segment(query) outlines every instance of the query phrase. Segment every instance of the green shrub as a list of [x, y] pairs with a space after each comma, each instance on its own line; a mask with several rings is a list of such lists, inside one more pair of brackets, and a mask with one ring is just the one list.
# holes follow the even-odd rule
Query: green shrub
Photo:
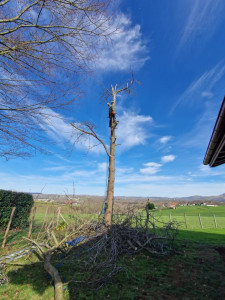
[[11, 192], [13, 191], [0, 190], [0, 227], [4, 228], [7, 226], [10, 216], [12, 208], [12, 207], [16, 207], [16, 209], [12, 220], [11, 227], [12, 228], [22, 228], [27, 226], [30, 213], [32, 207], [34, 202], [31, 194], [23, 193]]
[[155, 207], [154, 203], [148, 203], [147, 205], [149, 210], [151, 210], [155, 209]]

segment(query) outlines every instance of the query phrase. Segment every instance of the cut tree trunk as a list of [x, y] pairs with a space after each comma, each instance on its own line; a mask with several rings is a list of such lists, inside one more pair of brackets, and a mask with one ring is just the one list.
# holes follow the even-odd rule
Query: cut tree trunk
[[109, 165], [108, 176], [107, 194], [106, 201], [105, 220], [105, 225], [107, 226], [111, 226], [112, 222], [113, 207], [114, 191], [115, 171], [115, 143], [116, 139], [115, 134], [115, 129], [116, 125], [114, 122], [111, 127], [110, 149]]
[[51, 253], [49, 250], [44, 256], [44, 267], [46, 271], [50, 274], [54, 283], [54, 299], [57, 300], [63, 300], [63, 287], [61, 279], [57, 269], [52, 265], [50, 259], [51, 261]]

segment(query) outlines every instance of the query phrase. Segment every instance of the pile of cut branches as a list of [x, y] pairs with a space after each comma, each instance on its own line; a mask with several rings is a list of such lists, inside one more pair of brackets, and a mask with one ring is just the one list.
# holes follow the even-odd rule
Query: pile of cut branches
[[[114, 215], [112, 225], [108, 227], [104, 225], [103, 219], [86, 221], [79, 226], [74, 224], [74, 228], [68, 227], [66, 231], [55, 231], [54, 227], [48, 226], [48, 230], [39, 235], [38, 240], [27, 239], [36, 247], [43, 260], [45, 269], [51, 276], [55, 286], [55, 299], [63, 299], [63, 285], [60, 277], [61, 271], [67, 278], [67, 284], [80, 287], [82, 286], [96, 289], [111, 281], [114, 275], [118, 273], [122, 268], [119, 262], [119, 258], [123, 255], [134, 255], [141, 252], [147, 253], [150, 255], [157, 255], [164, 256], [172, 254], [175, 250], [174, 245], [174, 241], [176, 234], [175, 224], [171, 222], [162, 225], [158, 228], [155, 227], [155, 217], [150, 214], [147, 205], [145, 211], [138, 213], [131, 211], [123, 215]], [[59, 270], [53, 265], [60, 263], [61, 266]], [[63, 260], [59, 261], [63, 251]], [[66, 272], [69, 268], [70, 272]]]
[[[146, 205], [146, 211], [136, 214], [132, 211], [125, 215], [114, 215], [113, 224], [109, 227], [105, 227], [104, 230], [101, 230], [101, 234], [92, 235], [92, 238], [82, 245], [82, 249], [79, 250], [79, 259], [76, 259], [77, 269], [83, 276], [83, 281], [74, 279], [70, 280], [75, 283], [88, 285], [96, 289], [101, 287], [112, 279], [113, 276], [121, 270], [121, 266], [119, 264], [119, 258], [123, 255], [134, 255], [141, 252], [147, 253], [150, 255], [157, 255], [164, 256], [172, 254], [175, 251], [174, 242], [177, 230], [175, 224], [171, 222], [165, 224], [161, 224], [160, 228], [156, 228], [154, 217], [149, 212]], [[72, 253], [77, 251], [79, 246], [73, 249]]]

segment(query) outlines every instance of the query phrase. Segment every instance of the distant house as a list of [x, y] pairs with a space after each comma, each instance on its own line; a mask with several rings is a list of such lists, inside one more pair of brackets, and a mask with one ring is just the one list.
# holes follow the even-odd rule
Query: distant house
[[204, 165], [208, 165], [211, 167], [215, 167], [225, 163], [225, 96], [221, 105], [213, 131], [211, 136], [205, 156], [203, 163]]
[[171, 209], [175, 209], [178, 207], [175, 207], [179, 204], [175, 202], [171, 202], [169, 205], [169, 208]]
[[68, 200], [63, 203], [66, 204], [72, 205], [73, 203], [73, 201], [72, 200]]

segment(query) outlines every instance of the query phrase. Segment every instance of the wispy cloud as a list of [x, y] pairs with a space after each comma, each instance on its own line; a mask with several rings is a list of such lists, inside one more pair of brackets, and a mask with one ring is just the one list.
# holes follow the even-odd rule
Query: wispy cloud
[[144, 174], [148, 174], [152, 175], [157, 173], [162, 165], [162, 164], [157, 163], [153, 162], [149, 162], [145, 164], [144, 163], [145, 168], [140, 169], [140, 173]]
[[207, 165], [204, 165], [202, 164], [198, 166], [197, 171], [190, 173], [190, 176], [195, 177], [204, 177], [208, 178], [209, 177], [211, 178], [217, 176], [221, 179], [225, 177], [224, 174], [224, 165], [223, 167], [218, 169], [219, 168], [211, 168]]
[[[47, 108], [43, 110], [42, 120], [39, 125], [56, 143], [62, 147], [68, 148], [68, 145], [82, 151], [90, 151], [91, 153], [102, 154], [106, 152], [100, 143], [94, 138], [90, 136], [81, 134], [79, 131], [74, 129], [66, 118], [50, 109]], [[120, 149], [123, 151], [128, 150], [133, 147], [139, 145], [144, 145], [147, 139], [151, 136], [147, 129], [148, 125], [152, 124], [153, 120], [151, 116], [147, 116], [136, 113], [132, 111], [125, 111], [121, 106], [120, 108], [121, 113], [119, 117], [119, 122], [116, 133], [117, 139], [117, 143], [121, 145]], [[103, 140], [104, 140], [104, 137], [100, 136]]]
[[182, 145], [182, 147], [187, 148], [193, 148], [191, 149], [197, 148], [202, 149], [202, 156], [201, 160], [203, 160], [205, 151], [206, 151], [207, 147], [216, 119], [216, 117], [218, 113], [218, 107], [217, 103], [212, 101], [207, 101], [204, 105], [203, 111], [196, 122], [191, 130], [185, 134], [183, 133], [181, 137], [177, 139], [176, 144], [178, 145]]
[[145, 174], [152, 175], [158, 173], [161, 169], [163, 165], [169, 162], [171, 162], [175, 160], [176, 156], [171, 154], [169, 155], [168, 155], [161, 157], [161, 163], [151, 162], [146, 163], [144, 164], [144, 168], [141, 168], [140, 171], [141, 174]]
[[164, 197], [180, 197], [198, 195], [206, 196], [213, 195], [218, 195], [224, 193], [225, 186], [224, 182], [207, 182], [185, 183], [177, 181], [177, 178], [173, 178], [170, 182], [166, 182], [162, 178], [161, 182], [143, 183], [131, 184], [129, 183], [117, 188], [116, 191], [117, 195], [121, 195], [128, 196], [132, 195], [137, 197], [140, 196], [140, 190], [142, 195], [142, 196], [151, 197], [151, 196]]
[[176, 157], [175, 155], [168, 155], [161, 157], [161, 159], [162, 163], [166, 163], [174, 161]]
[[[159, 196], [172, 197], [198, 195], [214, 195], [223, 194], [225, 187], [224, 179], [217, 183], [207, 180], [207, 176], [204, 180], [192, 182], [188, 179], [195, 177], [200, 177], [202, 173], [208, 173], [207, 169], [199, 170], [199, 174], [190, 174], [187, 176], [181, 175], [157, 175], [156, 173], [162, 168], [162, 164], [151, 162], [147, 162], [141, 170], [136, 171], [132, 168], [120, 167], [116, 169], [115, 195], [134, 196]], [[2, 172], [0, 174], [2, 179], [0, 188], [31, 192], [40, 192], [45, 187], [44, 193], [54, 193], [63, 194], [65, 190], [69, 193], [73, 193], [73, 182], [75, 182], [76, 194], [104, 195], [106, 186], [107, 170], [107, 163], [103, 162], [97, 162], [91, 166], [86, 164], [79, 167], [74, 165], [69, 165], [69, 168], [63, 172], [57, 172], [39, 175], [31, 174], [25, 175], [14, 173], [13, 174]]]
[[181, 35], [177, 50], [178, 52], [182, 48], [192, 43], [196, 38], [209, 39], [213, 34], [223, 18], [224, 4], [224, 0], [189, 0], [185, 3], [182, 3], [184, 7], [185, 11], [188, 11], [187, 18], [185, 23], [182, 29]]
[[165, 144], [172, 139], [172, 136], [164, 136], [160, 138], [159, 141], [160, 143], [164, 145]]
[[95, 63], [95, 67], [100, 70], [109, 71], [115, 70], [117, 71], [132, 70], [136, 70], [141, 68], [149, 58], [146, 42], [144, 40], [141, 31], [141, 26], [137, 24], [138, 25], [133, 26], [131, 20], [127, 16], [123, 14], [119, 14], [113, 24], [111, 24], [111, 28], [115, 30], [115, 34], [111, 38], [111, 42], [107, 44], [102, 45], [101, 55]]
[[92, 153], [101, 154], [105, 151], [101, 145], [99, 145], [98, 141], [93, 138], [86, 135], [82, 135], [79, 131], [74, 129], [71, 125], [69, 121], [62, 115], [53, 111], [52, 109], [44, 108], [40, 117], [40, 121], [38, 124], [51, 138], [53, 140], [60, 146], [63, 148], [70, 146], [82, 151], [88, 151]]
[[209, 99], [213, 97], [215, 95], [211, 92], [207, 91], [203, 91], [201, 94], [201, 96]]
[[190, 84], [190, 85], [178, 99], [173, 106], [170, 112], [171, 113], [175, 112], [174, 111], [179, 105], [184, 104], [192, 105], [198, 103], [203, 98], [207, 96], [213, 96], [212, 90], [217, 83], [222, 79], [225, 73], [225, 64], [221, 62], [211, 69], [212, 70], [207, 71], [197, 79]]

